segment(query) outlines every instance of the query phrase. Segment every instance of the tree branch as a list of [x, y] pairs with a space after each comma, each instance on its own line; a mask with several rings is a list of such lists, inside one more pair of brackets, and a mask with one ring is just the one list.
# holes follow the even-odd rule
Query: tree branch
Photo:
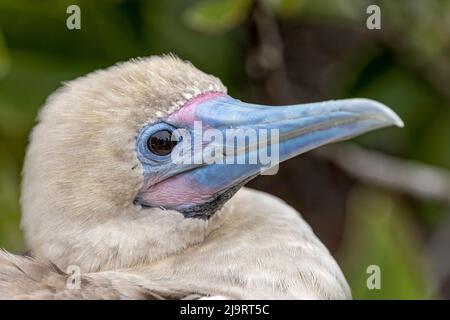
[[362, 181], [391, 189], [408, 194], [416, 198], [437, 200], [450, 204], [450, 171], [445, 169], [429, 165], [416, 161], [401, 159], [378, 152], [374, 151], [365, 150], [355, 145], [346, 144], [344, 145], [334, 145], [318, 149], [313, 153], [318, 157], [329, 160], [343, 170], [352, 176]]

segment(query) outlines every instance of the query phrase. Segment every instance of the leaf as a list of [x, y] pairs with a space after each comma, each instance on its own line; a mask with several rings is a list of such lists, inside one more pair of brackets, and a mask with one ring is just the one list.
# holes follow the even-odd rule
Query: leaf
[[269, 6], [273, 8], [276, 13], [280, 16], [285, 17], [289, 17], [293, 15], [298, 14], [300, 10], [305, 2], [304, 0], [265, 0], [265, 1]]
[[195, 4], [186, 11], [184, 16], [186, 24], [190, 27], [196, 30], [207, 33], [219, 33], [227, 31], [233, 28], [242, 22], [246, 16], [251, 1], [247, 0], [216, 0], [212, 1], [202, 1]]
[[[420, 242], [411, 216], [398, 200], [389, 194], [369, 188], [357, 187], [350, 195], [348, 209], [349, 221], [344, 243], [342, 266], [349, 282], [355, 299], [418, 299], [429, 298], [429, 292], [432, 282], [425, 264], [425, 259], [422, 255], [423, 249], [418, 247]], [[381, 288], [370, 290], [367, 285], [367, 279], [373, 274], [368, 271], [368, 267], [373, 265], [378, 266], [381, 272]]]

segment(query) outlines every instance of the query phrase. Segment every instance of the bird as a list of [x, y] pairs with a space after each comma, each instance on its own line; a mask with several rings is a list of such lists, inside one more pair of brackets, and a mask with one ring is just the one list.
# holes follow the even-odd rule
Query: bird
[[[7, 299], [352, 299], [351, 290], [338, 264], [298, 211], [277, 197], [245, 187], [245, 183], [262, 173], [270, 171], [280, 162], [326, 144], [347, 139], [372, 130], [392, 125], [403, 127], [403, 122], [390, 108], [374, 100], [359, 98], [281, 106], [267, 106], [242, 102], [229, 96], [225, 85], [216, 77], [202, 72], [191, 63], [171, 54], [132, 59], [69, 81], [49, 96], [38, 116], [37, 123], [32, 131], [24, 162], [21, 198], [22, 219], [20, 224], [31, 255], [18, 255], [2, 250], [0, 254], [0, 298]], [[216, 137], [229, 131], [256, 132], [257, 140], [264, 142], [273, 131], [275, 139], [262, 146], [228, 149], [213, 139], [196, 145], [188, 138], [194, 134], [195, 125], [206, 131], [211, 129]], [[263, 150], [279, 157], [268, 165], [257, 157], [254, 163], [237, 163], [189, 161], [208, 149], [227, 159], [244, 160]]]

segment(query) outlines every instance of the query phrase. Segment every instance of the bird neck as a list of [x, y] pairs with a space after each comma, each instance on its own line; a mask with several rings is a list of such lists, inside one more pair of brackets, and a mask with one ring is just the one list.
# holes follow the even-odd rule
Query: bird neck
[[54, 227], [57, 232], [43, 234], [38, 232], [31, 233], [32, 237], [27, 239], [34, 255], [48, 259], [64, 270], [71, 266], [78, 266], [82, 272], [92, 272], [130, 268], [138, 268], [144, 265], [148, 265], [203, 241], [209, 233], [217, 227], [218, 223], [214, 217], [207, 221], [199, 219], [186, 219], [180, 213], [173, 211], [164, 211], [156, 208], [143, 210], [136, 209], [122, 214], [107, 221], [95, 224], [78, 221], [76, 219]]
[[240, 299], [264, 299], [271, 298], [288, 299], [349, 298], [351, 294], [340, 269], [328, 251], [314, 234], [311, 229], [301, 217], [299, 213], [275, 197], [243, 187], [228, 203], [222, 211], [218, 213], [221, 221], [220, 227], [214, 230], [201, 242], [175, 254], [127, 272], [135, 273], [147, 279], [165, 279], [165, 286], [176, 288], [182, 290], [193, 290], [203, 294], [216, 295]]

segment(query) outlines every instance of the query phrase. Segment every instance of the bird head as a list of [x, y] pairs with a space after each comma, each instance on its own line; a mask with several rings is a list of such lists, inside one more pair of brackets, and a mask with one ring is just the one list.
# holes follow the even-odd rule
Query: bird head
[[131, 60], [71, 81], [51, 95], [39, 115], [37, 124], [32, 133], [24, 164], [21, 202], [22, 208], [22, 225], [28, 245], [35, 255], [49, 259], [60, 266], [79, 265], [84, 272], [129, 267], [153, 262], [202, 242], [215, 228], [221, 228], [225, 217], [234, 209], [227, 207], [226, 202], [247, 181], [282, 161], [322, 145], [354, 136], [380, 127], [403, 124], [397, 115], [384, 105], [368, 99], [354, 99], [276, 107], [244, 103], [227, 95], [225, 86], [216, 78], [173, 56], [153, 57]]

